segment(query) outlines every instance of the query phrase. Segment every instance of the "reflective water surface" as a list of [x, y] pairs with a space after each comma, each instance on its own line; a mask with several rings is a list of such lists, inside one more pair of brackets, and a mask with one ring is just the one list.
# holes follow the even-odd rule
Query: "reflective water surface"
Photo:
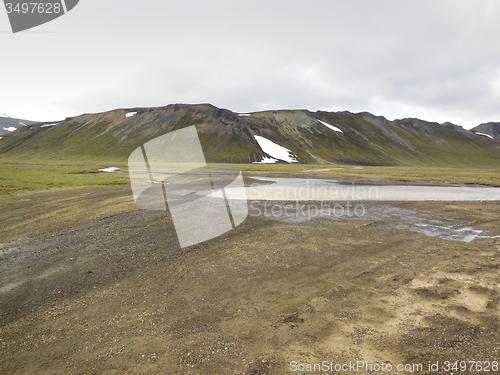
[[477, 201], [500, 200], [500, 188], [473, 186], [429, 186], [407, 185], [348, 185], [335, 180], [307, 179], [295, 178], [284, 178], [252, 177], [253, 179], [265, 182], [265, 184], [254, 184], [246, 189], [247, 199], [270, 200], [329, 200], [356, 201], [365, 200], [388, 201]]
[[288, 223], [301, 223], [317, 219], [327, 219], [344, 222], [372, 223], [380, 227], [407, 230], [440, 239], [468, 242], [480, 239], [500, 237], [499, 235], [472, 227], [461, 221], [370, 201], [493, 201], [500, 200], [500, 188], [456, 186], [358, 185], [347, 185], [334, 180], [252, 177], [254, 179], [263, 181], [263, 184], [254, 184], [246, 188], [246, 195], [250, 202], [249, 215], [265, 219]]

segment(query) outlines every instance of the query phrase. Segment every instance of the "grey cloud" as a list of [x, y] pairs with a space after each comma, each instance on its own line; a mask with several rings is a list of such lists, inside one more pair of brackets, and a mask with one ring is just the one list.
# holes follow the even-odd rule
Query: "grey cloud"
[[[448, 118], [470, 127], [482, 121], [500, 121], [500, 110], [497, 106], [500, 89], [494, 90], [492, 83], [499, 79], [500, 49], [497, 38], [500, 33], [500, 3], [492, 0], [456, 1], [447, 0], [394, 2], [386, 0], [326, 1], [221, 1], [205, 2], [193, 0], [182, 2], [146, 1], [142, 3], [112, 0], [105, 2], [82, 2], [72, 13], [72, 23], [61, 25], [61, 30], [44, 45], [46, 56], [57, 49], [66, 75], [51, 89], [36, 71], [23, 76], [12, 63], [14, 76], [32, 82], [32, 90], [42, 98], [56, 100], [73, 114], [108, 110], [116, 107], [164, 105], [175, 102], [208, 102], [238, 111], [289, 108], [362, 111], [366, 110], [392, 117], [413, 116], [431, 120]], [[26, 35], [18, 47], [10, 41], [8, 48], [11, 52], [27, 50], [38, 41]], [[40, 60], [40, 68], [53, 75], [62, 64]], [[22, 95], [11, 82], [14, 97]], [[56, 46], [62, 43], [66, 45], [63, 53]]]

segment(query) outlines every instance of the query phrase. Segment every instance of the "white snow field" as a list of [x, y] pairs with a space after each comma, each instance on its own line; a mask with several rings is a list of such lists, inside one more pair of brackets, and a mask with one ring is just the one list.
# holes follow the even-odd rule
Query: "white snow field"
[[491, 135], [483, 133], [477, 132], [475, 133], [476, 135], [485, 136], [491, 139], [494, 139]]
[[271, 158], [264, 156], [262, 160], [259, 162], [252, 162], [255, 164], [273, 164], [277, 162], [278, 162], [278, 160], [273, 158]]
[[317, 121], [319, 122], [325, 126], [337, 132], [343, 133], [344, 132], [340, 129], [327, 123], [320, 120]]
[[288, 149], [277, 144], [261, 136], [254, 135], [254, 137], [263, 151], [270, 156], [275, 159], [281, 160], [290, 163], [294, 162], [298, 162], [295, 155]]

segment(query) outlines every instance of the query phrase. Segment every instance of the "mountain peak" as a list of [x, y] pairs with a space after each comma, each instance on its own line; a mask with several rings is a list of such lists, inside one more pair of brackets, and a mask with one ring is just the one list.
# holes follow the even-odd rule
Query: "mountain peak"
[[25, 120], [21, 119], [13, 118], [7, 115], [0, 115], [0, 135], [3, 135], [8, 134], [18, 129], [19, 128], [24, 127], [27, 125], [35, 124], [37, 122], [35, 121]]
[[485, 123], [481, 124], [470, 130], [472, 132], [479, 135], [484, 135], [489, 136], [493, 139], [500, 141], [500, 122], [487, 122], [489, 123]]

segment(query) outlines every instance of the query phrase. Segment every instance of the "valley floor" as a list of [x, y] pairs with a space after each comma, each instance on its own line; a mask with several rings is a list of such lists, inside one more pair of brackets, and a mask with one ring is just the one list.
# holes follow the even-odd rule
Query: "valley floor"
[[[94, 186], [15, 192], [0, 197], [0, 319], [0, 374], [296, 374], [290, 364], [314, 364], [326, 361], [338, 364], [360, 361], [397, 364], [423, 364], [424, 373], [446, 373], [443, 361], [499, 361], [500, 357], [500, 238], [484, 239], [468, 243], [442, 240], [409, 231], [381, 228], [375, 225], [318, 220], [291, 224], [250, 217], [234, 231], [201, 244], [180, 250], [171, 219], [166, 213], [137, 210], [127, 186]], [[500, 226], [500, 202], [436, 203], [432, 202], [390, 203], [391, 205], [460, 220], [498, 235]], [[440, 371], [427, 372], [428, 361], [440, 363]]]

